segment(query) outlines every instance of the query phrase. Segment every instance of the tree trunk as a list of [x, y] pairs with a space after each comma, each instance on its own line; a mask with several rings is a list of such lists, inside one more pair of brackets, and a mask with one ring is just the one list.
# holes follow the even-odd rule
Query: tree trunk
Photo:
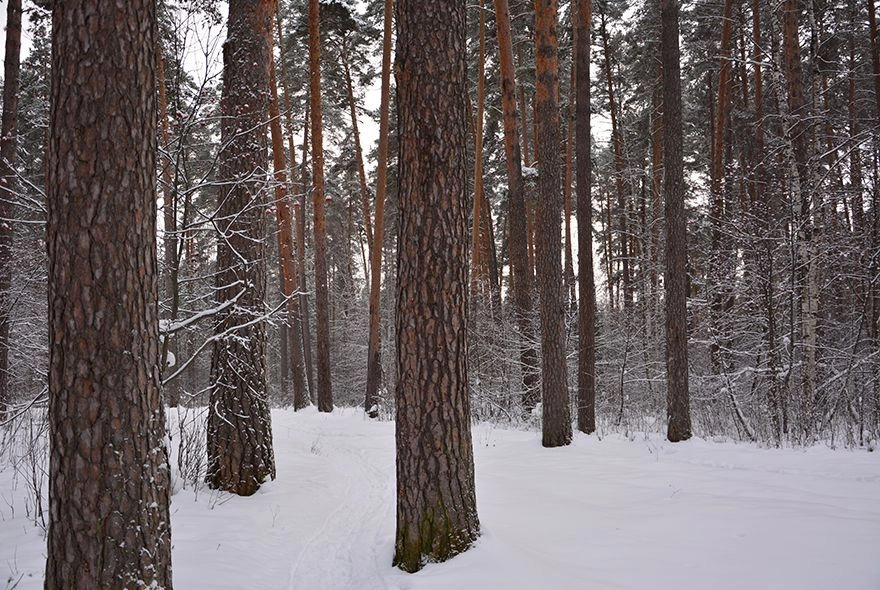
[[314, 220], [315, 281], [317, 357], [317, 404], [319, 412], [332, 412], [333, 406], [330, 366], [330, 332], [326, 229], [325, 220], [324, 156], [323, 149], [322, 104], [321, 92], [319, 0], [309, 0], [309, 48], [310, 82], [309, 90], [311, 118], [312, 172], [312, 196]]
[[666, 341], [668, 439], [673, 443], [691, 438], [691, 425], [688, 384], [687, 285], [687, 227], [684, 203], [685, 193], [682, 144], [683, 140], [679, 37], [679, 0], [660, 0], [661, 16], [661, 60], [663, 72], [663, 143], [665, 214], [667, 231], [666, 242], [666, 274], [665, 279], [666, 305]]
[[278, 242], [282, 281], [282, 292], [287, 301], [289, 327], [282, 330], [284, 342], [289, 344], [288, 358], [282, 358], [282, 365], [287, 366], [290, 379], [293, 389], [293, 406], [295, 410], [302, 409], [308, 405], [302, 370], [301, 336], [299, 332], [300, 323], [298, 275], [295, 260], [293, 226], [287, 183], [286, 165], [284, 152], [274, 63], [274, 59], [269, 60], [269, 82], [271, 97], [269, 108], [275, 187], [275, 206], [278, 229]]
[[[292, 116], [287, 80], [286, 60], [283, 58], [285, 51], [280, 11], [276, 10], [276, 27], [282, 67], [281, 84], [284, 102], [286, 127], [290, 160], [290, 172], [294, 195], [300, 195], [293, 203], [294, 211], [293, 219], [295, 238], [296, 265], [299, 277], [300, 292], [299, 297], [299, 326], [294, 326], [294, 332], [299, 334], [306, 378], [308, 398], [313, 399], [313, 374], [309, 320], [309, 310], [306, 283], [305, 256], [305, 219], [304, 215], [305, 201], [305, 183], [306, 157], [304, 152], [301, 172], [297, 171]], [[304, 126], [304, 134], [308, 129], [308, 106]], [[304, 141], [303, 148], [305, 153], [306, 140]]]
[[487, 253], [484, 247], [485, 241], [481, 232], [483, 216], [482, 206], [484, 201], [483, 168], [483, 130], [485, 103], [485, 12], [482, 0], [479, 1], [479, 47], [477, 80], [477, 99], [474, 128], [474, 190], [471, 241], [472, 250], [471, 263], [471, 292], [470, 299], [475, 303], [479, 302], [486, 294], [487, 284], [487, 277], [482, 270], [487, 267], [485, 260]]
[[800, 198], [799, 215], [797, 222], [797, 265], [795, 274], [800, 300], [801, 344], [803, 368], [802, 377], [801, 405], [803, 409], [804, 433], [807, 438], [811, 437], [815, 411], [817, 322], [818, 303], [817, 266], [814, 257], [812, 210], [807, 141], [806, 102], [804, 97], [803, 78], [798, 35], [798, 0], [784, 0], [781, 11], [783, 42], [783, 64], [788, 96], [787, 104], [790, 125], [786, 125], [794, 164], [792, 198]]
[[299, 198], [294, 204], [294, 208], [296, 227], [297, 259], [300, 276], [300, 283], [303, 287], [300, 301], [302, 313], [302, 320], [301, 324], [304, 362], [310, 401], [317, 404], [316, 387], [314, 381], [314, 366], [310, 320], [309, 303], [305, 260], [306, 244], [306, 212], [307, 208], [306, 187], [310, 187], [308, 176], [308, 153], [310, 122], [310, 112], [307, 104], [303, 130], [302, 159], [300, 173], [300, 182], [301, 188]]
[[878, 36], [878, 28], [874, 0], [866, 0], [868, 8], [871, 57], [874, 84], [876, 112], [878, 117], [880, 117], [880, 36]]
[[380, 325], [380, 306], [382, 263], [382, 254], [384, 242], [384, 216], [387, 185], [389, 127], [390, 119], [390, 82], [393, 11], [393, 0], [385, 0], [384, 11], [382, 78], [380, 110], [380, 120], [374, 234], [374, 247], [371, 251], [371, 268], [369, 315], [369, 331], [366, 391], [364, 409], [372, 419], [378, 417], [379, 392], [382, 381]]
[[357, 108], [351, 76], [347, 47], [343, 39], [342, 63], [346, 86], [346, 90], [349, 107], [355, 151], [355, 157], [361, 196], [361, 205], [368, 248], [368, 252], [372, 253], [373, 243], [373, 232], [370, 214], [370, 198], [366, 178], [357, 115]]
[[275, 3], [271, 0], [231, 0], [224, 55], [221, 139], [222, 148], [218, 156], [219, 202], [216, 222], [218, 231], [216, 290], [218, 303], [236, 300], [236, 304], [218, 315], [215, 328], [207, 434], [208, 467], [207, 480], [211, 487], [245, 496], [253, 494], [267, 477], [274, 479], [275, 469], [265, 363], [266, 332], [265, 313], [265, 215], [267, 179], [267, 133], [266, 122], [270, 101], [269, 63], [272, 58], [269, 42]]
[[[571, 74], [565, 145], [565, 170], [563, 184], [563, 216], [564, 238], [564, 262], [563, 271], [565, 288], [564, 293], [568, 309], [574, 311], [577, 307], [573, 261], [573, 252], [571, 227], [572, 205], [572, 182], [574, 174], [574, 147], [576, 120], [575, 103], [577, 66], [577, 61], [574, 57], [571, 62]], [[571, 17], [573, 23], [577, 20], [577, 6], [574, 1], [571, 5]], [[578, 27], [573, 24], [572, 30], [573, 44], [577, 45]]]
[[496, 23], [499, 59], [505, 150], [508, 184], [509, 254], [511, 267], [514, 315], [520, 338], [520, 353], [522, 384], [522, 401], [525, 412], [529, 413], [535, 408], [538, 401], [538, 384], [539, 374], [537, 353], [533, 345], [535, 335], [532, 320], [532, 277], [528, 258], [526, 228], [526, 211], [519, 136], [519, 118], [517, 110], [511, 27], [508, 0], [495, 0]]
[[158, 274], [156, 248], [156, 50], [158, 39], [154, 2], [138, 0], [110, 4], [96, 0], [53, 3], [53, 66], [47, 170], [48, 207], [49, 393], [49, 523], [45, 588], [171, 588], [171, 542], [169, 520], [169, 472], [164, 439], [164, 413], [160, 398], [158, 315]]
[[725, 141], [729, 108], [732, 64], [731, 57], [732, 0], [725, 0], [723, 6], [719, 69], [718, 90], [712, 130], [712, 153], [710, 176], [710, 211], [711, 243], [709, 287], [711, 292], [710, 299], [711, 328], [710, 359], [712, 372], [717, 375], [724, 372], [722, 353], [724, 339], [721, 334], [720, 322], [727, 306], [726, 302], [729, 297], [730, 281], [734, 280], [727, 260], [728, 254], [722, 227], [725, 221], [724, 174], [724, 167], [726, 148]]
[[609, 101], [609, 107], [612, 130], [612, 142], [614, 153], [615, 175], [615, 187], [617, 196], [619, 243], [622, 278], [623, 305], [625, 309], [629, 309], [633, 302], [633, 296], [629, 248], [629, 233], [627, 216], [628, 202], [626, 184], [626, 172], [627, 166], [624, 154], [623, 136], [617, 118], [617, 105], [613, 82], [610, 51], [608, 37], [605, 11], [600, 11], [600, 33], [603, 45], [605, 74]]
[[468, 202], [466, 149], [467, 135], [466, 7], [464, 1], [404, 0], [397, 5], [397, 70], [400, 147], [399, 218], [397, 302], [398, 381], [396, 390], [397, 494], [397, 528], [394, 564], [406, 571], [415, 572], [428, 561], [444, 561], [469, 548], [480, 532], [475, 499], [467, 358]]
[[542, 444], [546, 447], [562, 446], [571, 443], [572, 431], [568, 390], [565, 341], [564, 300], [561, 253], [562, 246], [560, 221], [562, 205], [559, 153], [560, 137], [557, 20], [557, 0], [536, 0], [536, 100], [538, 131], [537, 139], [539, 200], [537, 228], [538, 232], [536, 259], [537, 275], [540, 304], [542, 369]]
[[13, 214], [12, 205], [17, 185], [15, 169], [17, 142], [17, 127], [21, 32], [21, 0], [9, 0], [7, 8], [6, 37], [4, 69], [2, 127], [2, 136], [0, 136], [0, 424], [4, 421], [11, 396], [9, 381], [9, 341], [12, 300], [10, 296], [13, 229], [11, 221]]
[[[650, 120], [652, 192], [652, 218], [650, 234], [651, 259], [650, 280], [653, 307], [657, 310], [660, 299], [658, 291], [659, 287], [659, 274], [661, 262], [660, 256], [663, 209], [662, 187], [663, 179], [662, 144], [663, 140], [662, 95], [662, 86], [658, 81], [654, 89], [652, 99], [652, 108]], [[658, 66], [658, 72], [662, 78], [662, 71]]]
[[578, 360], [578, 429], [588, 435], [596, 430], [595, 410], [596, 385], [595, 364], [595, 335], [596, 299], [593, 264], [592, 210], [591, 193], [591, 162], [590, 155], [591, 145], [590, 104], [590, 61], [592, 6], [591, 0], [578, 0], [575, 52], [576, 66], [576, 128], [578, 251], [578, 287], [579, 291], [578, 324], [579, 337]]
[[[172, 163], [169, 152], [170, 146], [169, 123], [163, 50], [161, 40], [157, 45], [157, 78], [162, 145], [163, 150], [161, 160], [161, 180], [163, 196], [164, 270], [165, 295], [169, 307], [167, 318], [170, 322], [176, 319], [179, 305], [178, 271], [179, 267], [179, 242], [177, 230], [177, 196], [172, 171]], [[177, 356], [176, 336], [168, 332], [162, 340], [162, 349], [160, 357], [160, 365], [164, 376], [173, 364], [169, 361]], [[171, 407], [177, 407], [180, 401], [181, 385], [177, 378], [165, 383], [163, 394], [165, 402]]]

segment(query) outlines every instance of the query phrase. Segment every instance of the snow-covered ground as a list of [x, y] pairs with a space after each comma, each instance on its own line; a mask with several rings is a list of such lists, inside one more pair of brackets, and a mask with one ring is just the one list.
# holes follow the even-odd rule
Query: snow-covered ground
[[[536, 590], [548, 589], [803, 590], [880, 590], [880, 453], [813, 448], [806, 450], [768, 450], [749, 445], [696, 440], [674, 446], [657, 437], [577, 436], [570, 448], [542, 449], [538, 432], [502, 430], [486, 424], [474, 428], [478, 507], [483, 533], [477, 545], [467, 553], [409, 576], [391, 567], [394, 527], [394, 424], [369, 422], [358, 410], [339, 410], [324, 416], [311, 409], [297, 414], [282, 410], [273, 414], [278, 477], [248, 499], [178, 486], [172, 501], [173, 569], [177, 590], [265, 589]], [[0, 590], [17, 581], [20, 590], [41, 588], [46, 541], [25, 515], [26, 486], [20, 479], [14, 492], [11, 469], [0, 472]]]

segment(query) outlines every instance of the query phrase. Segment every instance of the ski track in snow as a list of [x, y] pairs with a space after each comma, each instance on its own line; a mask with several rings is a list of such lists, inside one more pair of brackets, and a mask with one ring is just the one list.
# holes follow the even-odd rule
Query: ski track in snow
[[388, 477], [389, 471], [380, 466], [381, 461], [393, 463], [393, 457], [385, 448], [357, 448], [359, 444], [369, 444], [369, 439], [355, 435], [348, 437], [344, 434], [333, 434], [336, 443], [326, 459], [332, 463], [336, 472], [344, 474], [347, 483], [344, 496], [338, 507], [329, 514], [318, 531], [311, 535], [292, 565], [288, 586], [288, 590], [309, 590], [319, 588], [329, 590], [346, 590], [355, 588], [388, 589], [382, 573], [387, 571], [391, 557], [390, 536], [393, 532], [394, 513], [392, 509], [394, 481]]
[[[338, 408], [331, 414], [320, 414], [312, 408], [296, 413], [285, 409], [272, 412], [277, 478], [247, 498], [192, 488], [176, 490], [171, 503], [174, 585], [179, 590], [529, 590], [589, 588], [593, 590], [828, 590], [880, 590], [880, 454], [856, 450], [831, 450], [821, 445], [807, 449], [765, 449], [749, 444], [698, 440], [672, 445], [657, 435], [588, 437], [577, 434], [570, 448], [541, 449], [539, 432], [506, 430], [485, 423], [473, 427], [478, 509], [483, 533], [474, 548], [444, 564], [428, 564], [419, 574], [405, 574], [392, 567], [395, 520], [394, 424], [367, 420], [360, 410]], [[41, 533], [25, 515], [27, 492], [22, 476], [0, 464], [0, 589], [40, 590], [47, 546]]]

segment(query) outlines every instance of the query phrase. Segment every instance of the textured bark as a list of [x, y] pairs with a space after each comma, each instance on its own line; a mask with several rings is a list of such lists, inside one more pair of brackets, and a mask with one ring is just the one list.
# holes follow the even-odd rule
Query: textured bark
[[539, 374], [537, 353], [532, 344], [535, 334], [531, 318], [533, 310], [532, 301], [532, 277], [528, 259], [526, 225], [526, 214], [519, 134], [519, 114], [517, 110], [515, 77], [510, 16], [508, 0], [494, 0], [499, 59], [505, 152], [508, 183], [509, 254], [511, 267], [514, 313], [520, 337], [520, 354], [522, 382], [522, 399], [524, 410], [531, 413], [538, 401], [538, 386]]
[[49, 264], [49, 428], [50, 438], [48, 555], [44, 588], [171, 588], [171, 546], [169, 512], [169, 474], [164, 439], [164, 417], [160, 397], [158, 315], [158, 269], [156, 250], [156, 4], [146, 0], [112, 3], [73, 0], [54, 4], [52, 43], [52, 82], [47, 174], [48, 204], [47, 244]]
[[284, 153], [274, 61], [271, 57], [269, 62], [270, 76], [269, 82], [271, 95], [269, 111], [275, 186], [275, 206], [278, 229], [278, 242], [282, 281], [282, 292], [288, 301], [287, 307], [289, 324], [283, 331], [283, 341], [290, 344], [287, 358], [282, 356], [282, 365], [288, 367], [288, 374], [293, 390], [293, 406], [295, 410], [302, 409], [308, 405], [302, 370], [302, 358], [300, 332], [299, 288], [295, 257], [292, 215], [287, 187], [286, 163]]
[[687, 314], [686, 300], [687, 292], [687, 239], [686, 214], [684, 204], [685, 190], [683, 168], [683, 141], [679, 33], [679, 0], [660, 0], [661, 14], [661, 59], [663, 71], [663, 143], [665, 214], [667, 231], [666, 242], [666, 274], [665, 279], [666, 305], [666, 341], [668, 440], [678, 442], [692, 437], [688, 385]]
[[378, 417], [378, 395], [382, 379], [380, 326], [380, 304], [384, 223], [385, 198], [387, 187], [388, 153], [388, 144], [390, 121], [390, 83], [393, 12], [393, 0], [385, 0], [384, 9], [382, 80], [380, 106], [380, 117], [375, 214], [375, 227], [376, 245], [371, 252], [368, 355], [366, 392], [364, 408], [372, 418]]
[[15, 173], [15, 163], [17, 143], [17, 119], [20, 64], [21, 28], [21, 0], [9, 0], [7, 7], [6, 36], [4, 68], [2, 131], [0, 138], [0, 424], [4, 421], [11, 396], [9, 385], [9, 321], [12, 303], [9, 293], [11, 282], [11, 250], [13, 233], [12, 214], [12, 203], [17, 184]]
[[265, 217], [263, 209], [267, 200], [267, 118], [270, 100], [269, 70], [271, 21], [275, 6], [273, 0], [231, 0], [224, 55], [221, 139], [222, 147], [218, 156], [219, 202], [216, 224], [218, 229], [216, 296], [219, 303], [237, 299], [236, 304], [218, 315], [212, 357], [210, 399], [207, 433], [208, 468], [207, 481], [211, 487], [246, 496], [254, 493], [266, 478], [275, 478], [275, 468], [266, 380], [265, 349], [266, 345], [265, 304]]
[[560, 135], [557, 22], [557, 0], [535, 0], [536, 26], [536, 84], [538, 180], [539, 205], [537, 226], [538, 232], [536, 258], [538, 289], [540, 297], [541, 346], [542, 360], [542, 443], [546, 448], [570, 444], [572, 436], [565, 350], [564, 295], [561, 255], [561, 216], [562, 202], [559, 155]]
[[309, 57], [310, 79], [309, 91], [311, 116], [312, 178], [313, 183], [312, 198], [314, 219], [315, 285], [317, 357], [317, 404], [319, 412], [332, 412], [333, 408], [330, 363], [329, 292], [328, 283], [327, 248], [325, 217], [325, 196], [320, 56], [320, 15], [319, 0], [309, 0]]
[[590, 78], [591, 0], [578, 0], [578, 8], [575, 23], [576, 29], [575, 58], [577, 62], [576, 83], [576, 153], [578, 244], [578, 295], [579, 299], [578, 316], [579, 345], [578, 350], [578, 405], [577, 424], [580, 431], [589, 434], [596, 430], [595, 411], [596, 384], [595, 365], [595, 336], [596, 300], [593, 264], [592, 210], [591, 193]]
[[467, 146], [466, 8], [464, 0], [404, 0], [397, 5], [397, 42], [396, 63], [400, 142], [399, 221], [397, 295], [398, 380], [396, 390], [397, 493], [397, 528], [394, 564], [413, 573], [429, 561], [444, 561], [467, 549], [479, 535], [475, 496], [467, 358], [468, 229]]

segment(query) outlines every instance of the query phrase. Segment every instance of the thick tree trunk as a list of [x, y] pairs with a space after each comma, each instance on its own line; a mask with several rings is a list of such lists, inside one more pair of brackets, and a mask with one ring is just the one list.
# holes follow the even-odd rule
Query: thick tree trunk
[[235, 305], [218, 315], [215, 328], [207, 434], [208, 467], [207, 480], [211, 487], [245, 496], [254, 494], [266, 478], [275, 478], [275, 468], [265, 364], [266, 330], [265, 313], [266, 265], [264, 208], [267, 201], [267, 133], [266, 122], [270, 101], [269, 63], [272, 58], [269, 41], [275, 4], [272, 0], [231, 0], [224, 55], [221, 139], [222, 147], [218, 156], [219, 202], [216, 222], [218, 229], [216, 296], [219, 303], [235, 300]]
[[463, 0], [404, 0], [397, 5], [397, 70], [400, 147], [399, 218], [397, 304], [398, 381], [396, 390], [397, 494], [397, 528], [394, 564], [413, 573], [429, 561], [444, 561], [469, 548], [480, 533], [475, 500], [467, 357], [468, 228], [466, 74], [466, 7]]
[[0, 424], [4, 421], [11, 396], [9, 381], [9, 351], [10, 319], [12, 303], [9, 293], [11, 285], [11, 250], [13, 238], [12, 205], [17, 184], [15, 169], [17, 142], [17, 126], [21, 33], [21, 0], [9, 0], [7, 10], [3, 95], [2, 130], [0, 137]]
[[508, 217], [510, 226], [509, 253], [511, 267], [514, 314], [520, 338], [520, 353], [522, 384], [522, 401], [525, 412], [529, 413], [535, 408], [538, 401], [538, 384], [539, 378], [537, 353], [533, 345], [535, 334], [532, 319], [532, 277], [528, 260], [526, 226], [526, 211], [519, 136], [519, 120], [516, 101], [516, 89], [510, 17], [508, 0], [495, 0], [496, 24], [498, 43], [505, 150], [508, 184]]
[[557, 21], [557, 0], [536, 0], [536, 99], [538, 134], [537, 138], [539, 207], [536, 261], [540, 307], [542, 370], [542, 443], [546, 448], [570, 444], [572, 436], [565, 347], [564, 295], [561, 254], [561, 216], [562, 202], [559, 155], [560, 133]]
[[661, 60], [663, 72], [663, 143], [665, 214], [667, 231], [666, 242], [666, 341], [668, 440], [676, 442], [691, 438], [691, 425], [688, 383], [687, 284], [687, 227], [684, 203], [685, 191], [683, 168], [683, 143], [679, 32], [679, 0], [660, 0], [661, 16]]
[[372, 419], [378, 417], [379, 392], [382, 381], [380, 325], [380, 303], [383, 247], [384, 243], [384, 216], [387, 185], [389, 128], [390, 124], [390, 83], [393, 12], [393, 0], [385, 0], [384, 12], [383, 50], [379, 142], [377, 169], [377, 185], [376, 190], [374, 247], [371, 251], [369, 319], [369, 331], [366, 391], [364, 409]]
[[575, 22], [576, 30], [575, 56], [576, 62], [576, 124], [578, 259], [578, 285], [579, 293], [578, 322], [579, 337], [578, 360], [578, 429], [588, 435], [596, 430], [595, 408], [596, 386], [595, 363], [596, 358], [595, 341], [596, 297], [594, 280], [592, 223], [591, 180], [590, 69], [590, 59], [592, 7], [592, 0], [578, 0], [578, 8]]
[[156, 48], [158, 40], [154, 2], [137, 0], [120, 3], [74, 0], [54, 3], [52, 44], [53, 66], [47, 172], [48, 206], [47, 244], [49, 264], [49, 433], [50, 439], [48, 551], [45, 588], [171, 588], [171, 542], [169, 520], [169, 473], [164, 438], [164, 414], [160, 399], [158, 316], [158, 269], [156, 250]]
[[293, 224], [287, 185], [286, 163], [284, 152], [274, 63], [274, 59], [270, 59], [269, 82], [271, 96], [269, 111], [275, 185], [274, 190], [279, 252], [282, 280], [282, 292], [287, 301], [287, 306], [289, 326], [282, 330], [284, 343], [289, 343], [288, 357], [282, 359], [282, 365], [288, 367], [288, 373], [293, 390], [293, 406], [295, 410], [302, 409], [308, 405], [302, 370], [302, 354], [301, 350], [298, 272], [296, 268], [294, 247]]
[[314, 226], [316, 325], [317, 353], [317, 404], [319, 412], [332, 412], [333, 406], [330, 365], [330, 331], [326, 228], [325, 223], [325, 202], [323, 132], [320, 59], [320, 15], [319, 0], [309, 0], [309, 48], [310, 82], [309, 88], [311, 119], [312, 171], [313, 190], [312, 195]]

